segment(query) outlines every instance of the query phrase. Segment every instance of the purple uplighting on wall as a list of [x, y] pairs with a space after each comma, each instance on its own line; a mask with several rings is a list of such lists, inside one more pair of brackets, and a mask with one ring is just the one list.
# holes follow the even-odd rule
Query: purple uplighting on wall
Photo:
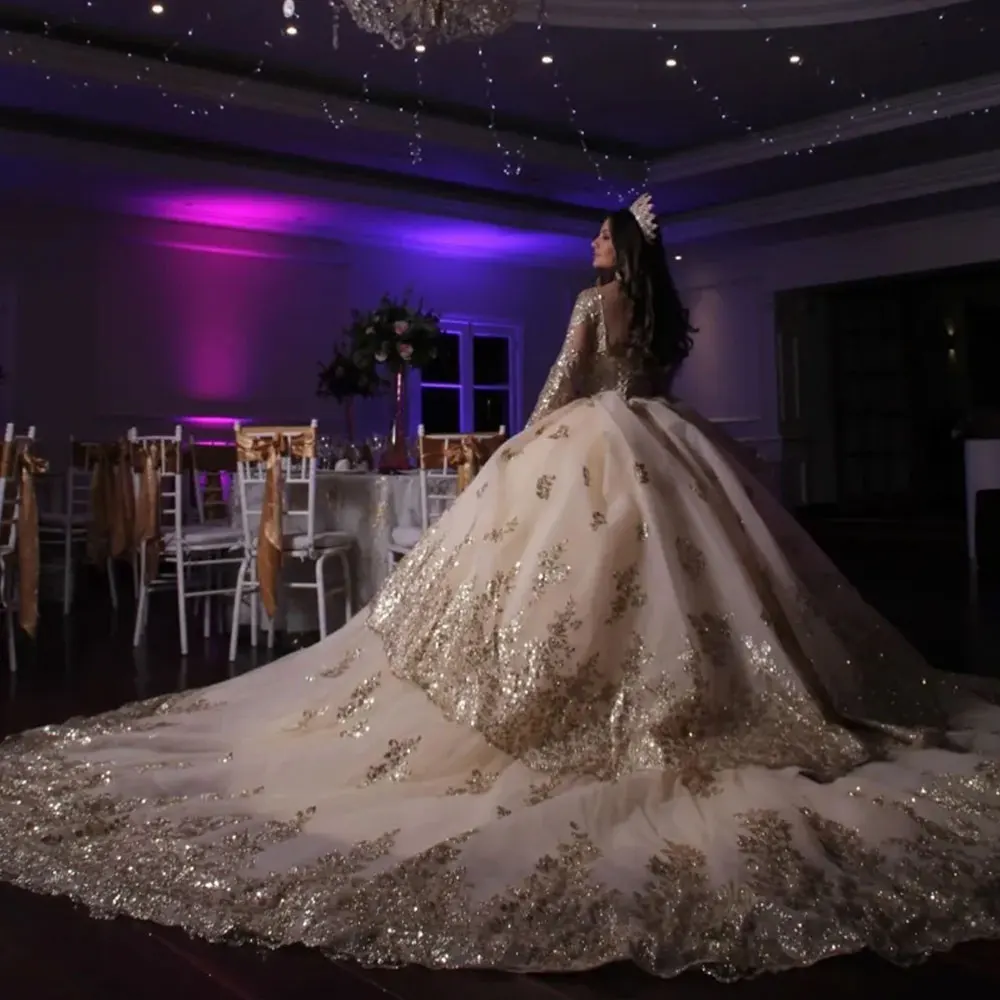
[[332, 225], [335, 220], [334, 206], [323, 202], [255, 192], [182, 192], [138, 198], [146, 210], [145, 214], [176, 221], [241, 229], [284, 233], [293, 233], [317, 224]]
[[[372, 244], [426, 253], [484, 260], [528, 258], [587, 259], [586, 237], [550, 231], [529, 230], [470, 220], [456, 219], [359, 204], [249, 191], [189, 190], [137, 196], [127, 199], [126, 208], [143, 216], [178, 222], [273, 234], [308, 235], [348, 243]], [[239, 255], [242, 251], [219, 248], [218, 252]], [[212, 252], [212, 246], [189, 248]]]

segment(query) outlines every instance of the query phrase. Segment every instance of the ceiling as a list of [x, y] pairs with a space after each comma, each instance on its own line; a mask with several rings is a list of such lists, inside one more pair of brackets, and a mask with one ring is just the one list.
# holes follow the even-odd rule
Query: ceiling
[[[413, 199], [460, 195], [575, 219], [651, 185], [678, 241], [716, 237], [720, 232], [799, 224], [809, 217], [855, 218], [871, 205], [925, 205], [928, 198], [978, 190], [992, 202], [1000, 179], [1000, 2], [996, 0], [675, 0], [549, 0], [547, 7], [524, 1], [511, 28], [490, 39], [399, 51], [360, 30], [327, 0], [297, 0], [294, 20], [283, 17], [281, 0], [162, 0], [163, 13], [153, 14], [148, 0], [24, 0], [0, 5], [0, 124], [9, 135], [66, 137], [309, 177], [407, 188]], [[0, 181], [18, 171], [0, 161]]]

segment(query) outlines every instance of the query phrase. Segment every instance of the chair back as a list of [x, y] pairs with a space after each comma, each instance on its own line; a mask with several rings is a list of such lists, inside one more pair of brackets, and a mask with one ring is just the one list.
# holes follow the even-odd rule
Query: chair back
[[173, 532], [179, 540], [182, 536], [184, 507], [183, 480], [182, 426], [178, 424], [170, 435], [139, 435], [134, 427], [128, 431], [128, 442], [132, 450], [136, 503], [136, 516], [137, 530], [145, 532], [145, 541], [164, 531]]
[[17, 545], [18, 525], [21, 509], [21, 484], [20, 467], [22, 455], [34, 445], [36, 430], [34, 426], [30, 426], [26, 434], [16, 435], [14, 423], [9, 423], [5, 426], [2, 450], [0, 454], [0, 551], [8, 554], [14, 551]]
[[63, 510], [67, 530], [71, 528], [76, 520], [81, 517], [88, 517], [93, 513], [95, 476], [102, 462], [107, 462], [107, 446], [99, 442], [78, 441], [70, 436], [70, 461], [65, 474], [65, 494]]
[[[268, 477], [273, 475], [282, 493], [277, 499], [281, 505], [283, 534], [291, 521], [296, 534], [304, 533], [307, 539], [304, 552], [313, 553], [316, 517], [317, 422], [314, 418], [308, 425], [262, 426], [245, 427], [238, 423], [234, 425], [236, 444], [237, 476], [244, 543], [248, 550], [256, 549], [260, 521], [264, 511]], [[305, 505], [301, 501], [301, 490], [287, 488], [296, 486], [305, 488]]]
[[201, 524], [230, 522], [231, 512], [226, 487], [227, 475], [236, 471], [235, 448], [213, 444], [209, 445], [197, 442], [191, 434], [189, 441], [190, 468], [197, 520]]
[[[503, 444], [507, 439], [505, 426], [501, 425], [498, 431], [468, 434], [427, 434], [423, 425], [418, 427], [422, 527], [425, 531], [436, 522], [454, 501], [464, 485], [460, 472], [466, 471], [470, 480]], [[477, 463], [473, 469], [463, 468], [471, 459]]]

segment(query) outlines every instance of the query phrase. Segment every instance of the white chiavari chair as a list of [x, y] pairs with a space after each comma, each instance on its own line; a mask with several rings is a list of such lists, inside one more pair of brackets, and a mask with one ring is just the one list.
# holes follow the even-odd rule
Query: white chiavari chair
[[[315, 590], [320, 639], [327, 635], [327, 597], [342, 596], [345, 606], [345, 621], [353, 617], [353, 585], [350, 562], [354, 539], [350, 533], [334, 530], [316, 531], [317, 421], [305, 426], [243, 427], [238, 423], [234, 425], [237, 447], [237, 485], [241, 515], [243, 559], [238, 576], [231, 629], [230, 660], [235, 660], [243, 601], [250, 600], [251, 644], [256, 647], [262, 582], [258, 567], [261, 525], [267, 493], [267, 481], [271, 463], [276, 463], [279, 487], [281, 551], [279, 557], [314, 563], [314, 579], [310, 581], [274, 580], [275, 598], [281, 589]], [[325, 576], [326, 564], [332, 560], [340, 567], [340, 582], [328, 588]], [[276, 611], [268, 620], [268, 648], [273, 648]], [[300, 504], [303, 489], [306, 497], [305, 507]]]
[[[224, 567], [237, 567], [241, 562], [239, 530], [226, 523], [186, 524], [184, 517], [184, 458], [182, 448], [182, 431], [179, 424], [172, 435], [137, 435], [134, 428], [128, 431], [136, 462], [136, 525], [139, 562], [139, 596], [133, 640], [136, 647], [141, 644], [148, 621], [149, 598], [153, 592], [172, 589], [176, 593], [181, 654], [186, 656], [188, 648], [187, 601], [235, 594], [235, 586], [213, 585], [213, 573]], [[194, 584], [194, 579], [208, 579], [207, 585]]]
[[[236, 474], [235, 448], [197, 442], [192, 434], [188, 442], [189, 468], [198, 525], [228, 525], [232, 531], [225, 533], [225, 546], [228, 551], [234, 543], [238, 545], [243, 535], [233, 520], [233, 511], [226, 494], [226, 475], [231, 475], [230, 489]], [[210, 637], [213, 621], [213, 608], [217, 610], [219, 622], [225, 627], [227, 610], [223, 602], [213, 602], [211, 594], [203, 598], [203, 633], [205, 638]], [[228, 563], [205, 568], [211, 587], [219, 587], [228, 576], [236, 577]], [[235, 587], [225, 593], [235, 592]]]
[[418, 440], [421, 526], [400, 526], [393, 528], [389, 549], [390, 571], [398, 560], [410, 552], [423, 534], [435, 523], [458, 497], [459, 462], [455, 459], [464, 439], [472, 439], [477, 444], [477, 451], [485, 463], [506, 440], [506, 427], [501, 425], [498, 431], [467, 434], [427, 434], [424, 425], [418, 427]]
[[[72, 609], [79, 558], [87, 546], [93, 529], [92, 523], [100, 498], [95, 497], [95, 490], [104, 487], [96, 478], [103, 472], [111, 476], [112, 470], [107, 465], [108, 459], [106, 446], [96, 442], [79, 442], [70, 437], [69, 462], [65, 475], [65, 485], [62, 511], [39, 512], [39, 541], [44, 561], [45, 550], [62, 549], [63, 587], [63, 613], [68, 616]], [[104, 561], [112, 607], [118, 609], [118, 599], [114, 563], [110, 552], [105, 552]], [[98, 543], [106, 550], [110, 544], [109, 538], [101, 538]]]

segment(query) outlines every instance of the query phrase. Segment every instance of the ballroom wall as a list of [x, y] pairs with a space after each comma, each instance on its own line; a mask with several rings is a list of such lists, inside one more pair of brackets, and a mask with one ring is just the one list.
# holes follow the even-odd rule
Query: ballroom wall
[[721, 419], [735, 436], [751, 440], [766, 459], [777, 462], [781, 457], [781, 429], [774, 306], [775, 294], [783, 290], [935, 270], [1000, 259], [1000, 209], [930, 217], [907, 223], [767, 245], [727, 248], [716, 241], [711, 248], [684, 247], [684, 260], [676, 266], [679, 286], [700, 331], [696, 336], [696, 347], [678, 387], [680, 393], [715, 419]]
[[[0, 303], [7, 302], [13, 329], [0, 330], [0, 363], [10, 375], [2, 388], [4, 408], [20, 423], [36, 421], [45, 437], [115, 435], [134, 422], [154, 430], [182, 416], [283, 420], [318, 418], [328, 424], [342, 419], [339, 406], [315, 397], [316, 363], [328, 354], [352, 309], [374, 307], [383, 291], [398, 295], [410, 289], [438, 312], [499, 322], [521, 328], [523, 338], [523, 395], [528, 409], [560, 344], [574, 296], [587, 278], [586, 264], [549, 267], [354, 245], [122, 216], [38, 213], [20, 216], [0, 237]], [[359, 412], [359, 430], [385, 430], [389, 419], [384, 399]]]

